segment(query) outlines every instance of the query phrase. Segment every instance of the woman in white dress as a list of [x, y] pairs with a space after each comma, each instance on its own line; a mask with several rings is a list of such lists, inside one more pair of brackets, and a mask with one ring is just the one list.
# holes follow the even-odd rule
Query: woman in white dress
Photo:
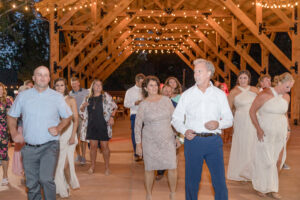
[[72, 189], [76, 189], [80, 187], [78, 179], [75, 172], [74, 159], [74, 154], [75, 148], [78, 142], [78, 140], [76, 136], [76, 132], [78, 127], [78, 113], [75, 99], [67, 94], [68, 94], [66, 83], [66, 80], [63, 78], [59, 78], [54, 82], [55, 90], [65, 96], [65, 100], [71, 109], [73, 114], [73, 119], [69, 125], [64, 131], [61, 135], [59, 140], [60, 142], [60, 149], [57, 167], [55, 176], [56, 192], [60, 197], [65, 198], [69, 197], [70, 193], [69, 189], [71, 185]]
[[237, 85], [234, 89], [232, 89], [228, 97], [230, 107], [234, 110], [234, 124], [233, 128], [234, 130], [228, 168], [227, 174], [227, 178], [231, 180], [238, 181], [247, 181], [252, 179], [252, 171], [254, 150], [254, 146], [256, 138], [256, 130], [252, 123], [250, 118], [249, 111], [253, 101], [258, 93], [258, 89], [255, 87], [249, 85], [251, 77], [250, 72], [245, 70], [240, 72], [238, 76]]
[[260, 196], [265, 196], [267, 195], [275, 199], [280, 199], [281, 197], [278, 193], [279, 181], [278, 174], [285, 160], [286, 153], [285, 149], [287, 140], [289, 136], [288, 132], [289, 128], [288, 119], [286, 114], [288, 109], [290, 98], [289, 94], [288, 94], [293, 86], [294, 82], [292, 75], [286, 72], [279, 76], [274, 78], [276, 85], [275, 87], [266, 89], [257, 96], [252, 105], [250, 111], [250, 116], [257, 131], [257, 141], [255, 150], [254, 171], [252, 183], [254, 188]]

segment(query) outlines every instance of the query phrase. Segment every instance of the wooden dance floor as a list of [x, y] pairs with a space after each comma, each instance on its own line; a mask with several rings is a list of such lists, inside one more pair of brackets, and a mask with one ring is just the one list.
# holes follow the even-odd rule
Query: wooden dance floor
[[[76, 163], [76, 169], [79, 180], [81, 186], [79, 190], [71, 190], [71, 200], [84, 200], [88, 199], [99, 200], [145, 200], [144, 175], [144, 169], [143, 162], [136, 163], [133, 160], [130, 131], [130, 122], [128, 118], [124, 119], [118, 119], [114, 127], [113, 138], [110, 143], [111, 153], [111, 169], [112, 173], [109, 177], [104, 175], [104, 167], [102, 155], [98, 154], [97, 159], [96, 173], [90, 176], [87, 172], [89, 165], [89, 154], [87, 154], [87, 163], [84, 167]], [[280, 181], [279, 192], [282, 196], [284, 200], [300, 200], [300, 126], [292, 128], [292, 135], [287, 150], [287, 162], [291, 169], [289, 170], [282, 170], [280, 176]], [[0, 186], [0, 200], [25, 200], [26, 196], [25, 187], [20, 184], [20, 177], [13, 175], [11, 169], [12, 162], [9, 163], [9, 186]], [[249, 200], [264, 199], [257, 196], [252, 188], [251, 183], [240, 183], [227, 181], [229, 193], [229, 199], [234, 200]], [[201, 185], [200, 183], [199, 199], [208, 200], [214, 200], [213, 191], [208, 170], [205, 164], [203, 169]], [[181, 148], [178, 155], [178, 184], [176, 196], [177, 200], [184, 200], [184, 176], [185, 176], [183, 147]], [[155, 181], [153, 189], [153, 200], [167, 200], [169, 195], [169, 189], [166, 176], [159, 181]], [[224, 146], [224, 155], [226, 170], [228, 161], [230, 148], [230, 143]], [[9, 154], [12, 161], [13, 148], [9, 148]], [[0, 177], [2, 177], [2, 167], [0, 170]]]

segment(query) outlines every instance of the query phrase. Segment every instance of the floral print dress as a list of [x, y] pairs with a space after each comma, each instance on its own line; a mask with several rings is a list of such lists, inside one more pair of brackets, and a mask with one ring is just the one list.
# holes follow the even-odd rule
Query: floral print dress
[[8, 149], [9, 137], [7, 123], [7, 113], [10, 108], [12, 104], [12, 100], [8, 97], [7, 96], [6, 102], [4, 105], [1, 101], [0, 104], [0, 160], [8, 160]]

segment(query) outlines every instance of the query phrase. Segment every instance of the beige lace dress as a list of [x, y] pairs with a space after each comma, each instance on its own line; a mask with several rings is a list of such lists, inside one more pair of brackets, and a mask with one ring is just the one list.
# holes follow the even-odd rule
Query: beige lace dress
[[171, 119], [174, 109], [174, 108], [170, 99], [166, 97], [162, 96], [161, 99], [155, 102], [151, 102], [144, 100], [140, 105], [136, 116], [135, 127], [135, 135], [136, 143], [142, 143], [143, 154], [145, 169], [147, 171], [156, 170], [173, 169], [177, 168], [176, 158], [176, 154], [175, 135], [172, 129], [171, 124]]

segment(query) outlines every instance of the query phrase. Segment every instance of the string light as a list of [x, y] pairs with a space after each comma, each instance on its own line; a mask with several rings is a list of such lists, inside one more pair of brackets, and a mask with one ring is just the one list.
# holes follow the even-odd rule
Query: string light
[[259, 7], [266, 8], [292, 8], [296, 6], [298, 6], [298, 1], [296, 0], [279, 0], [281, 1], [275, 0], [257, 0], [255, 4], [255, 2], [252, 2], [252, 5], [255, 5]]

